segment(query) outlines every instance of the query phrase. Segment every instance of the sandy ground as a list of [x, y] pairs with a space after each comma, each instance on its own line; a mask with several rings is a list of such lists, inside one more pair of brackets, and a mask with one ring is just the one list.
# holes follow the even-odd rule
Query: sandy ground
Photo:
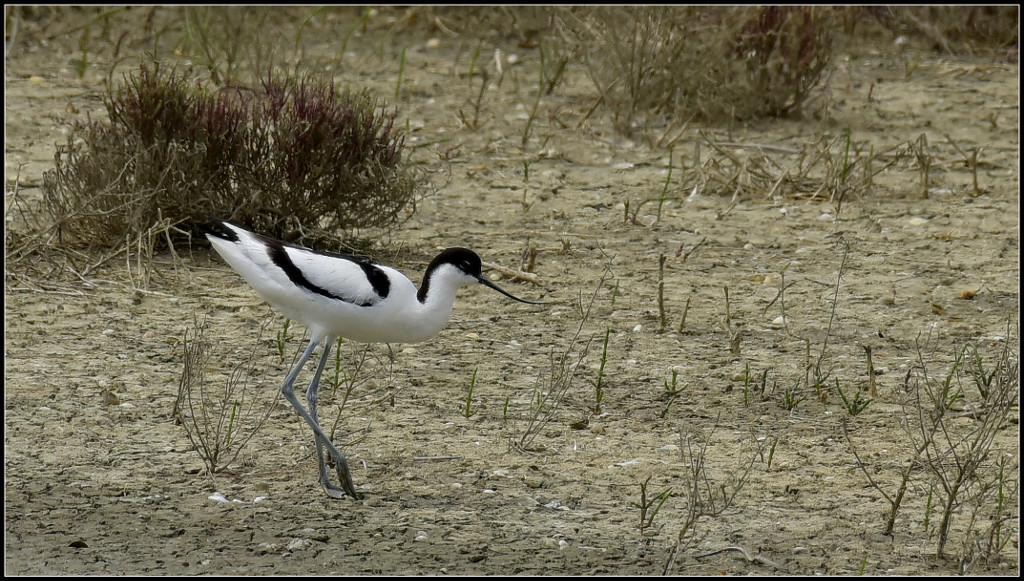
[[[476, 38], [356, 33], [340, 56], [339, 21], [312, 22], [303, 36], [305, 65], [393, 99], [401, 52], [407, 49], [400, 112], [409, 124], [413, 158], [440, 187], [419, 199], [415, 213], [379, 250], [417, 283], [428, 258], [443, 246], [469, 246], [491, 263], [519, 271], [525, 248], [536, 247], [536, 285], [491, 271], [489, 276], [518, 296], [550, 303], [542, 308], [510, 302], [484, 288], [463, 290], [449, 325], [435, 340], [417, 345], [374, 346], [358, 374], [352, 368], [363, 347], [344, 345], [341, 375], [357, 374], [343, 410], [339, 391], [326, 386], [320, 414], [347, 455], [363, 500], [329, 500], [318, 485], [310, 431], [276, 392], [293, 355], [305, 346], [296, 327], [281, 359], [273, 339], [283, 323], [211, 250], [197, 247], [181, 269], [164, 255], [145, 289], [116, 262], [85, 280], [30, 281], [9, 270], [5, 279], [5, 571], [9, 574], [661, 574], [882, 574], [956, 573], [964, 546], [989, 531], [993, 510], [987, 506], [972, 525], [968, 505], [955, 512], [946, 559], [936, 559], [936, 508], [929, 509], [927, 472], [916, 468], [891, 537], [882, 533], [889, 504], [858, 469], [841, 423], [876, 480], [892, 495], [913, 449], [903, 425], [909, 410], [904, 379], [924, 362], [930, 376], [945, 377], [958, 350], [970, 341], [990, 363], [1008, 343], [1016, 359], [1019, 326], [1019, 66], [947, 59], [901, 47], [919, 65], [909, 74], [890, 37], [836, 57], [825, 114], [732, 127], [692, 126], [676, 145], [666, 204], [645, 203], [665, 189], [670, 153], [619, 136], [603, 109], [576, 128], [595, 101], [593, 88], [580, 66], [542, 104], [525, 146], [521, 139], [535, 95], [539, 53], [509, 38], [489, 37], [480, 53], [493, 68], [496, 51], [509, 71], [500, 87], [492, 70], [476, 130], [459, 121], [480, 84], [466, 75]], [[25, 28], [6, 60], [5, 160], [8, 201], [16, 180], [26, 200], [37, 199], [56, 144], [72, 120], [103, 115], [98, 94], [121, 29], [93, 45], [93, 64], [80, 79], [74, 69], [80, 33], [47, 37]], [[708, 191], [691, 179], [696, 160], [763, 159], [793, 165], [799, 151], [829, 142], [848, 126], [860, 151], [887, 151], [926, 136], [933, 162], [926, 196], [920, 166], [908, 157], [878, 175], [874, 185], [842, 201], [794, 193]], [[206, 379], [217, 386], [256, 349], [250, 397], [276, 408], [233, 465], [211, 477], [172, 413], [182, 368], [184, 330], [205, 316], [211, 345]], [[983, 467], [988, 475], [1001, 460], [1009, 469], [1003, 554], [968, 560], [971, 574], [1018, 574], [1018, 410], [1014, 407]], [[703, 449], [710, 487], [738, 492], [725, 510], [684, 531], [693, 478], [688, 454]], [[833, 385], [819, 397], [805, 382], [806, 362], [818, 360], [849, 394], [869, 386], [865, 347], [872, 347], [878, 394], [864, 412], [851, 418]], [[671, 490], [660, 510], [641, 528], [642, 483], [649, 499]], [[970, 169], [949, 139], [965, 150], [982, 147], [975, 194]], [[558, 362], [575, 363], [590, 345], [567, 390], [560, 392]], [[658, 300], [661, 255], [666, 329], [661, 328]], [[712, 149], [697, 130], [731, 146]], [[955, 420], [960, 430], [975, 420], [968, 414]], [[471, 415], [463, 413], [472, 383]]]

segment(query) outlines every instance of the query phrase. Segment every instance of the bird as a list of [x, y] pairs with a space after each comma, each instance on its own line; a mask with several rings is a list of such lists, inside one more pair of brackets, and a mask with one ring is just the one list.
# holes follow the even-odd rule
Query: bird
[[[352, 481], [345, 456], [332, 442], [319, 425], [317, 412], [318, 384], [332, 346], [339, 337], [366, 343], [420, 343], [437, 335], [451, 317], [459, 287], [481, 284], [521, 303], [541, 305], [546, 303], [516, 297], [483, 276], [481, 259], [473, 250], [459, 247], [448, 248], [439, 253], [428, 265], [419, 288], [398, 270], [359, 256], [317, 251], [248, 230], [212, 216], [206, 228], [206, 237], [220, 256], [267, 302], [285, 316], [306, 326], [310, 333], [309, 345], [281, 384], [281, 392], [303, 420], [312, 428], [319, 464], [319, 480], [330, 498], [361, 498]], [[308, 409], [302, 407], [294, 392], [294, 382], [319, 343], [325, 344], [307, 392]], [[334, 460], [340, 487], [330, 481], [323, 447]]]

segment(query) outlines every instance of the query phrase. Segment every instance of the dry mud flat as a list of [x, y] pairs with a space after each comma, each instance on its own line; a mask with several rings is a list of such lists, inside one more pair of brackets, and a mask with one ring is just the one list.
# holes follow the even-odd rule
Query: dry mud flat
[[[518, 79], [486, 93], [484, 127], [470, 131], [458, 119], [469, 100], [468, 53], [459, 40], [354, 38], [335, 78], [393, 96], [401, 48], [408, 47], [400, 109], [410, 121], [412, 144], [429, 144], [414, 154], [438, 175], [451, 170], [450, 184], [419, 201], [416, 213], [394, 237], [394, 262], [415, 280], [437, 247], [468, 245], [491, 262], [518, 269], [524, 247], [536, 245], [538, 286], [491, 275], [514, 294], [552, 303], [544, 308], [510, 303], [484, 289], [463, 290], [450, 325], [434, 341], [414, 346], [377, 346], [342, 414], [328, 389], [321, 406], [325, 423], [334, 423], [364, 500], [329, 500], [318, 487], [309, 431], [289, 407], [281, 404], [232, 469], [211, 478], [171, 414], [182, 366], [180, 338], [195, 317], [210, 316], [214, 378], [227, 373], [250, 353], [269, 308], [209, 251], [196, 250], [186, 272], [163, 266], [146, 291], [136, 292], [120, 263], [79, 284], [33, 284], [8, 274], [5, 310], [5, 568], [7, 574], [660, 574], [687, 515], [685, 451], [706, 446], [707, 471], [716, 485], [734, 486], [746, 463], [755, 462], [729, 510], [697, 522], [694, 545], [676, 553], [668, 572], [692, 574], [949, 574], [957, 562], [935, 559], [924, 477], [913, 480], [891, 537], [881, 534], [888, 504], [859, 471], [842, 430], [843, 419], [875, 478], [892, 491], [912, 447], [902, 426], [905, 376], [921, 357], [936, 378], [947, 374], [958, 349], [970, 341], [990, 360], [1008, 343], [1017, 351], [1019, 311], [1018, 66], [945, 60], [926, 53], [909, 79], [891, 58], [867, 52], [832, 74], [832, 105], [824, 119], [766, 121], [747, 128], [703, 128], [738, 147], [733, 155], [784, 155], [851, 126], [855, 137], [879, 150], [926, 136], [937, 157], [927, 198], [921, 194], [921, 172], [908, 162], [889, 169], [872, 191], [836, 204], [808, 197], [704, 195], [693, 183], [670, 183], [673, 202], [643, 205], [634, 224], [624, 206], [661, 195], [668, 170], [668, 154], [618, 137], [601, 113], [574, 129], [593, 103], [592, 88], [578, 69], [551, 98], [525, 148], [520, 146], [539, 55], [512, 42], [490, 41], [483, 48], [517, 56]], [[7, 60], [5, 160], [9, 195], [17, 175], [25, 197], [35, 196], [63, 130], [76, 115], [98, 115], [102, 61], [79, 79], [71, 65], [75, 44], [17, 46]], [[785, 389], [802, 384], [807, 357], [805, 339], [850, 390], [868, 385], [864, 346], [872, 346], [879, 396], [852, 419], [834, 392], [822, 403], [812, 392], [790, 410], [783, 406]], [[549, 392], [553, 360], [571, 347], [570, 358], [593, 340], [570, 388], [539, 431], [529, 420], [538, 392]], [[287, 369], [272, 345], [280, 320], [275, 318], [257, 348], [262, 392], [272, 397]], [[1002, 457], [1011, 469], [1012, 505], [1016, 507], [1019, 430], [1016, 407], [995, 441], [989, 468]], [[971, 574], [1018, 574], [1019, 522], [1013, 508], [1004, 558], [973, 562]], [[305, 53], [314, 70], [335, 58], [336, 38], [310, 27]], [[979, 196], [972, 195], [972, 176], [944, 135], [965, 147], [982, 147]], [[650, 496], [674, 490], [644, 532], [639, 529], [642, 483]], [[960, 552], [969, 515], [957, 512], [947, 552]], [[768, 372], [766, 393], [744, 398], [747, 368], [752, 377]], [[662, 254], [667, 331], [659, 333], [658, 280]], [[677, 144], [675, 165], [693, 159], [699, 134]], [[577, 344], [582, 308], [606, 274]], [[461, 414], [475, 372], [474, 415]], [[592, 415], [599, 377], [605, 390], [600, 415]], [[784, 276], [787, 325], [776, 297]], [[683, 393], [671, 399], [664, 387], [674, 376]], [[513, 445], [534, 429], [529, 450]], [[449, 167], [435, 162], [446, 150], [455, 157]]]

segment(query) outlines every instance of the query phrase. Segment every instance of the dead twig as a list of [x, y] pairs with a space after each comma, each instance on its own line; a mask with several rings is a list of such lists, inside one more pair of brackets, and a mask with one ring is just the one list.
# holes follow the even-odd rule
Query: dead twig
[[735, 551], [741, 553], [748, 562], [755, 562], [767, 565], [779, 570], [788, 572], [788, 568], [759, 555], [755, 555], [751, 556], [743, 547], [737, 546], [731, 546], [695, 556], [695, 560], [708, 557], [728, 551]]
[[539, 286], [541, 285], [539, 277], [534, 273], [525, 272], [501, 266], [497, 264], [488, 262], [483, 262], [482, 265], [489, 269], [495, 270], [505, 276], [511, 277], [514, 280], [523, 280]]

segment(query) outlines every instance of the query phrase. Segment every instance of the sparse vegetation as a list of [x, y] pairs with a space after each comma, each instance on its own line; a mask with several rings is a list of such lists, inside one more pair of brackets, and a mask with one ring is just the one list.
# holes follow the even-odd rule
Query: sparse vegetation
[[873, 400], [872, 398], [863, 398], [861, 390], [856, 390], [852, 396], [848, 397], [843, 391], [838, 378], [835, 378], [836, 389], [842, 400], [845, 408], [850, 416], [854, 416], [858, 415], [868, 407]]
[[878, 20], [895, 32], [914, 34], [925, 38], [938, 50], [951, 55], [989, 55], [1004, 58], [1019, 45], [1019, 10], [1013, 5], [995, 6], [975, 6], [911, 6], [880, 8], [874, 10]]
[[389, 346], [383, 354], [375, 349], [373, 344], [361, 344], [339, 338], [335, 343], [333, 369], [327, 381], [331, 388], [331, 393], [334, 398], [333, 408], [336, 413], [328, 434], [333, 441], [350, 400], [358, 387], [369, 387], [368, 391], [360, 394], [356, 400], [361, 407], [369, 403], [379, 403], [388, 402], [393, 406], [395, 396], [403, 387], [395, 388], [395, 355]]
[[[576, 332], [556, 357], [553, 351], [550, 357], [550, 365], [547, 377], [538, 377], [537, 384], [524, 418], [525, 424], [520, 435], [516, 438], [514, 430], [510, 442], [512, 447], [522, 450], [531, 450], [535, 439], [542, 429], [554, 419], [571, 388], [589, 352], [593, 337], [581, 344], [580, 337], [593, 312], [594, 303], [610, 276], [610, 272], [606, 269], [588, 301], [584, 302], [582, 294], [579, 301], [580, 319]], [[603, 386], [595, 394], [598, 407], [603, 397]], [[603, 365], [597, 382], [591, 381], [597, 391], [597, 384], [603, 380]], [[607, 341], [611, 330], [606, 328], [605, 349], [605, 360], [607, 357]], [[591, 405], [590, 412], [596, 414], [600, 412]], [[506, 401], [506, 418], [508, 413]], [[513, 430], [519, 429], [513, 425]]]
[[699, 541], [697, 526], [702, 519], [719, 517], [727, 510], [734, 506], [752, 471], [755, 461], [761, 456], [767, 440], [761, 440], [748, 460], [744, 458], [732, 464], [724, 471], [714, 470], [709, 467], [708, 444], [719, 424], [717, 419], [707, 434], [679, 432], [679, 443], [683, 471], [681, 476], [682, 482], [674, 495], [685, 501], [682, 524], [676, 535], [661, 574], [667, 574], [675, 561], [677, 553], [695, 545]]
[[194, 62], [206, 69], [213, 83], [224, 86], [237, 83], [247, 76], [268, 70], [272, 67], [274, 43], [261, 42], [260, 38], [267, 30], [268, 21], [278, 16], [265, 9], [257, 7], [241, 10], [225, 6], [184, 6], [184, 34], [180, 43], [180, 50], [185, 54], [192, 56]]
[[[973, 373], [964, 370], [964, 364], [969, 352], [976, 361], [980, 361], [976, 346], [968, 344], [958, 351], [951, 370], [941, 382], [930, 378], [926, 362], [919, 356], [919, 366], [910, 386], [911, 408], [917, 417], [910, 415], [906, 424], [909, 436], [923, 447], [922, 462], [937, 496], [941, 519], [935, 530], [938, 556], [944, 556], [954, 516], [964, 508], [970, 511], [971, 520], [982, 514], [993, 523], [1004, 518], [1004, 514], [992, 514], [985, 510], [996, 490], [1005, 489], [1004, 470], [990, 461], [995, 434], [1004, 428], [1010, 411], [1019, 399], [1019, 364], [1011, 357], [1008, 344], [999, 355], [993, 375]], [[965, 425], [953, 419], [964, 413], [972, 420]], [[962, 564], [969, 564], [968, 553], [962, 551], [958, 556]], [[991, 379], [986, 387], [979, 382], [987, 376]], [[971, 540], [962, 545], [967, 549], [971, 548]]]
[[[919, 344], [917, 362], [908, 372], [904, 388], [904, 429], [913, 450], [902, 465], [897, 491], [891, 495], [858, 453], [848, 429], [846, 435], [861, 470], [873, 488], [886, 498], [891, 508], [883, 531], [890, 535], [907, 491], [928, 489], [923, 525], [929, 538], [935, 538], [937, 556], [946, 556], [954, 518], [967, 518], [967, 526], [961, 528], [962, 541], [955, 557], [963, 574], [980, 559], [1000, 558], [1005, 546], [1001, 528], [1010, 516], [1006, 511], [1008, 494], [1018, 495], [1018, 484], [1008, 482], [1005, 459], [993, 446], [996, 434], [1006, 427], [1011, 409], [1016, 405], [1019, 395], [1019, 363], [1007, 344], [996, 355], [994, 362], [984, 363], [976, 345], [968, 344], [959, 349], [950, 369], [941, 377], [933, 377], [934, 363], [925, 360], [924, 353], [927, 347]], [[939, 518], [937, 524], [932, 518], [933, 508]]]
[[277, 332], [275, 344], [282, 363], [284, 362], [285, 354], [285, 348], [290, 339], [291, 319], [285, 319], [282, 325], [282, 329]]
[[681, 394], [687, 390], [690, 384], [678, 385], [678, 370], [674, 369], [671, 372], [671, 379], [664, 380], [664, 394], [667, 398], [665, 405], [660, 414], [660, 418], [665, 418], [671, 406]]
[[479, 88], [475, 90], [475, 98], [468, 104], [472, 106], [472, 115], [470, 116], [465, 113], [463, 109], [459, 109], [458, 113], [460, 119], [465, 127], [473, 131], [475, 131], [483, 127], [487, 121], [481, 121], [481, 112], [485, 93], [487, 90], [489, 75], [486, 69], [482, 66], [478, 66], [480, 62], [480, 55], [484, 41], [481, 40], [477, 42], [470, 59], [469, 68], [467, 75], [471, 91], [475, 77], [480, 77]]
[[779, 7], [708, 8], [704, 7], [602, 7], [562, 12], [560, 31], [581, 48], [590, 77], [606, 104], [616, 113], [617, 127], [628, 135], [645, 126], [648, 115], [665, 114], [686, 119], [695, 114], [706, 119], [746, 118], [765, 115], [781, 115], [800, 109], [821, 77], [831, 54], [831, 8]]
[[594, 399], [591, 408], [593, 414], [598, 415], [602, 412], [602, 402], [603, 402], [607, 385], [605, 378], [605, 370], [608, 360], [608, 349], [611, 329], [606, 329], [602, 345], [602, 350], [596, 379], [590, 380], [594, 388]]
[[799, 383], [791, 386], [788, 385], [784, 387], [780, 401], [780, 406], [787, 411], [793, 411], [799, 404], [807, 399], [807, 397], [801, 389]]
[[476, 383], [478, 368], [474, 369], [467, 393], [464, 407], [461, 413], [464, 417], [469, 418], [476, 414], [478, 410], [472, 409], [473, 395]]
[[223, 389], [216, 389], [206, 378], [206, 370], [211, 361], [210, 345], [205, 335], [208, 324], [204, 321], [185, 331], [182, 342], [182, 357], [183, 365], [173, 412], [174, 419], [182, 425], [188, 438], [203, 461], [209, 474], [221, 473], [237, 460], [249, 441], [256, 435], [276, 408], [278, 389], [260, 389], [253, 385], [259, 340], [266, 325], [262, 327], [252, 350], [244, 363], [233, 370], [225, 381]]
[[639, 510], [639, 521], [638, 528], [642, 537], [648, 529], [653, 526], [654, 520], [664, 504], [672, 496], [672, 488], [665, 489], [652, 496], [648, 494], [648, 486], [652, 477], [650, 475], [644, 482], [640, 483], [640, 501], [630, 503]]

